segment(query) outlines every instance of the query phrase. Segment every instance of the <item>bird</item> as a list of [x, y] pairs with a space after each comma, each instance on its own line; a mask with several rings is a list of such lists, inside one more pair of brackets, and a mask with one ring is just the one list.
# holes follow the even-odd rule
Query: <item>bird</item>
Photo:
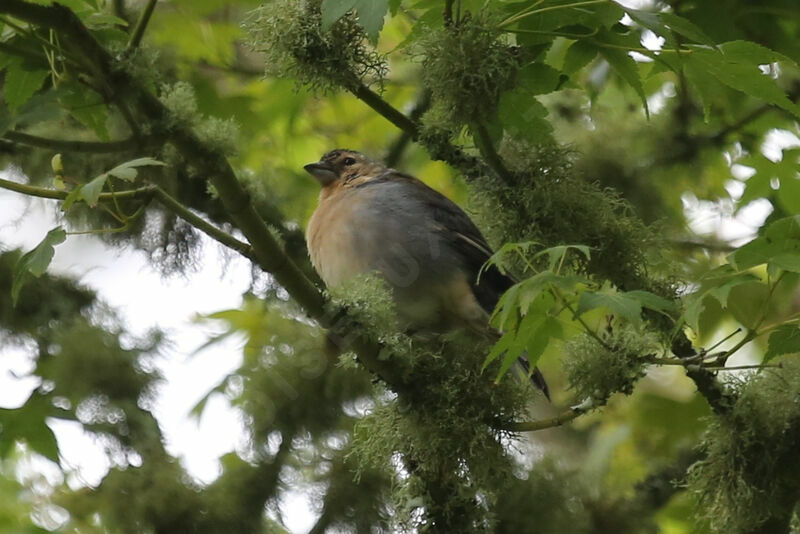
[[[318, 181], [321, 187], [317, 206], [307, 225], [306, 240], [312, 265], [328, 287], [340, 286], [360, 274], [378, 272], [392, 290], [397, 315], [402, 326], [409, 331], [446, 332], [458, 327], [468, 327], [484, 332], [489, 330], [489, 318], [502, 294], [517, 282], [493, 266], [484, 267], [494, 252], [483, 235], [467, 214], [455, 203], [417, 178], [389, 167], [354, 150], [336, 149], [325, 153], [319, 161], [305, 165], [304, 169]], [[549, 399], [549, 389], [540, 371], [534, 367], [530, 380]], [[520, 363], [528, 371], [527, 361], [523, 358]]]

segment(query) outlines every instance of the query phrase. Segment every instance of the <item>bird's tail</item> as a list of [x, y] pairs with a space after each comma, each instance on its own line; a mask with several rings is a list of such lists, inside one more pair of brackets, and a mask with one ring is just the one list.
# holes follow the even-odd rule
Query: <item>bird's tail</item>
[[543, 375], [536, 366], [531, 373], [530, 368], [530, 364], [527, 358], [527, 354], [522, 354], [518, 360], [519, 363], [522, 368], [529, 377], [533, 385], [542, 392], [549, 402], [551, 400], [550, 396], [549, 387]]

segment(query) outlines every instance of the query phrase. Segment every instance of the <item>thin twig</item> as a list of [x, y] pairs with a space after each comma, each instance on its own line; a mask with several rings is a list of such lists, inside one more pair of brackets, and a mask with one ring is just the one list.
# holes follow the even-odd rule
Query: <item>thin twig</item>
[[138, 147], [137, 139], [131, 138], [117, 141], [103, 142], [64, 140], [45, 138], [15, 131], [9, 131], [2, 135], [3, 139], [19, 144], [61, 152], [111, 153], [121, 152], [134, 149]]
[[779, 363], [774, 364], [754, 364], [750, 365], [730, 366], [709, 366], [704, 368], [710, 371], [731, 371], [753, 369], [776, 368], [780, 368], [784, 367]]
[[248, 244], [237, 239], [231, 235], [223, 231], [196, 214], [171, 196], [160, 187], [155, 187], [153, 192], [156, 199], [167, 209], [191, 225], [204, 233], [213, 239], [227, 247], [238, 252], [245, 257], [255, 262], [255, 257], [251, 246]]
[[[20, 193], [29, 196], [48, 199], [63, 200], [68, 196], [69, 191], [65, 191], [28, 185], [3, 179], [0, 179], [0, 188]], [[121, 200], [153, 197], [154, 191], [154, 186], [145, 186], [140, 188], [122, 191], [115, 193], [101, 193], [97, 200], [100, 202], [106, 202], [113, 201], [114, 197]]]
[[698, 248], [719, 252], [731, 252], [737, 248], [729, 243], [704, 241], [688, 239], [674, 239], [667, 242], [677, 248], [689, 249]]
[[520, 422], [516, 422], [504, 425], [499, 429], [513, 432], [528, 432], [541, 430], [561, 426], [569, 422], [586, 413], [586, 410], [577, 407], [573, 407], [555, 417], [547, 419], [532, 421]]
[[[402, 130], [400, 134], [390, 147], [386, 156], [383, 162], [389, 167], [394, 167], [399, 161], [406, 148], [413, 139], [409, 132]], [[430, 92], [426, 90], [411, 110], [409, 114], [409, 119], [416, 123], [430, 106], [431, 97]]]
[[[101, 193], [98, 198], [98, 202], [114, 202], [118, 200], [155, 198], [167, 209], [191, 225], [223, 245], [238, 252], [249, 259], [254, 260], [252, 247], [248, 244], [223, 231], [191, 211], [161, 188], [157, 186], [148, 185], [140, 188], [110, 193]], [[63, 191], [24, 184], [3, 179], [0, 179], [0, 188], [20, 193], [29, 196], [48, 199], [63, 200], [69, 195], [69, 191]]]
[[475, 124], [473, 133], [477, 135], [476, 140], [476, 144], [481, 154], [495, 173], [505, 184], [510, 186], [514, 184], [515, 180], [512, 173], [506, 167], [501, 158], [495, 149], [490, 135], [485, 126], [481, 123]]
[[130, 52], [136, 49], [139, 45], [141, 41], [155, 7], [158, 0], [149, 0], [142, 12], [130, 37], [127, 47], [126, 52]]
[[416, 140], [419, 135], [419, 130], [417, 124], [387, 102], [376, 93], [363, 84], [359, 84], [350, 90], [356, 97], [369, 106], [397, 127], [408, 134], [412, 140]]

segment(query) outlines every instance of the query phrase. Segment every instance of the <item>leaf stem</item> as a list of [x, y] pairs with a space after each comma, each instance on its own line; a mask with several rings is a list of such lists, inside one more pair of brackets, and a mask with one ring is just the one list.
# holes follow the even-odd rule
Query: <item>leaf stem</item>
[[543, 2], [539, 1], [526, 11], [523, 11], [512, 16], [499, 24], [498, 28], [504, 28], [518, 21], [533, 15], [546, 12], [563, 9], [573, 8], [604, 3], [607, 3], [611, 0], [586, 0], [570, 4], [566, 4], [542, 7], [537, 9], [536, 7]]

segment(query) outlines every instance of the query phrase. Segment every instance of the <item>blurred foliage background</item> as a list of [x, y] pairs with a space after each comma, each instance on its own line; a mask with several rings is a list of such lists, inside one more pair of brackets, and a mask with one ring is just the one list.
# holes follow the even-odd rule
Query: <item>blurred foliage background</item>
[[[622, 1], [484, 0], [65, 0], [61, 2], [6, 0], [0, 7], [0, 158], [6, 170], [0, 188], [52, 199], [60, 224], [32, 251], [0, 249], [0, 345], [28, 350], [38, 386], [21, 407], [0, 409], [0, 532], [288, 532], [282, 517], [306, 511], [286, 506], [288, 496], [302, 491], [313, 505], [314, 532], [781, 533], [799, 532], [800, 369], [794, 360], [800, 350], [800, 178], [799, 174], [800, 8], [795, 0]], [[325, 299], [306, 257], [302, 229], [315, 206], [319, 186], [301, 168], [337, 146], [356, 149], [420, 178], [466, 208], [499, 252], [491, 261], [522, 280], [499, 303], [492, 324], [505, 333], [497, 345], [466, 331], [422, 341], [392, 329], [391, 303], [380, 284], [367, 278]], [[161, 377], [153, 359], [170, 340], [161, 331], [134, 337], [102, 297], [75, 280], [46, 273], [54, 248], [72, 234], [87, 231], [114, 247], [140, 249], [166, 275], [201, 269], [204, 233], [253, 260], [253, 284], [239, 306], [203, 318], [225, 328], [219, 339], [235, 334], [245, 338], [243, 364], [215, 387], [243, 416], [248, 435], [241, 447], [222, 458], [223, 472], [211, 483], [195, 481], [168, 451], [154, 413]], [[102, 445], [112, 467], [96, 488], [69, 482], [49, 420], [75, 420]], [[549, 379], [554, 401], [549, 405], [506, 368], [525, 349]], [[233, 201], [248, 202], [266, 234], [257, 233]], [[347, 332], [344, 354], [333, 354], [331, 340]], [[337, 305], [347, 308], [350, 322], [331, 323]], [[287, 275], [276, 258], [287, 258], [299, 267]]]

